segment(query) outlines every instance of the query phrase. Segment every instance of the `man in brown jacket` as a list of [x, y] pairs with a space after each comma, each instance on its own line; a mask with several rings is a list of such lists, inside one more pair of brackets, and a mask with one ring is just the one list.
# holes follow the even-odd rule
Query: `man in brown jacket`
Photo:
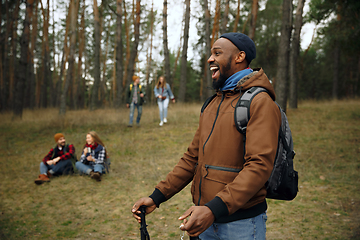
[[[166, 179], [160, 182], [150, 196], [139, 199], [134, 205], [132, 209], [133, 216], [140, 221], [138, 208], [142, 205], [147, 205], [146, 214], [150, 213], [163, 202], [168, 200], [192, 181], [191, 190], [194, 206], [190, 207], [179, 219], [184, 221], [181, 225], [181, 230], [186, 231], [191, 236], [199, 236], [201, 240], [214, 239], [265, 239], [266, 233], [266, 191], [265, 184], [271, 173], [276, 152], [278, 135], [281, 122], [281, 115], [279, 109], [275, 103], [275, 91], [262, 69], [250, 69], [249, 65], [256, 55], [255, 45], [249, 37], [240, 33], [225, 33], [212, 45], [211, 54], [208, 60], [209, 66], [212, 71], [213, 86], [218, 95], [211, 101], [200, 116], [199, 126], [192, 141], [187, 150], [172, 171], [167, 175]], [[268, 90], [268, 93], [264, 92], [257, 94], [251, 102], [250, 111], [250, 118], [247, 127], [246, 143], [244, 147], [243, 135], [237, 131], [234, 119], [234, 107], [240, 95], [253, 86], [261, 86]]]

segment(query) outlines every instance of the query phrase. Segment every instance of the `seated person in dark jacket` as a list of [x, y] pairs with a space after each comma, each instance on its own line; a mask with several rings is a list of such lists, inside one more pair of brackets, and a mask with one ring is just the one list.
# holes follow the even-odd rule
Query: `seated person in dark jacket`
[[41, 184], [45, 182], [50, 182], [50, 176], [57, 175], [68, 174], [73, 172], [73, 168], [71, 159], [73, 158], [75, 153], [75, 149], [73, 145], [66, 145], [66, 141], [64, 136], [61, 132], [54, 135], [55, 142], [58, 144], [53, 148], [51, 149], [40, 164], [40, 175], [35, 181], [36, 184]]

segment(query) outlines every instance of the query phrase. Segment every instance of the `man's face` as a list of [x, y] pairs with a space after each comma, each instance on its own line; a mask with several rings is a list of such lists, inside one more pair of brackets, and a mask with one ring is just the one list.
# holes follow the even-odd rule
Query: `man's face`
[[137, 78], [135, 81], [136, 84], [139, 84], [140, 82], [140, 78]]
[[61, 147], [64, 147], [66, 142], [65, 138], [63, 137], [62, 137], [57, 141], [57, 145]]
[[219, 38], [213, 45], [211, 51], [211, 55], [208, 60], [209, 65], [210, 69], [213, 73], [212, 76], [214, 89], [218, 89], [222, 87], [227, 78], [234, 74], [236, 72], [233, 68], [235, 61], [234, 61], [236, 54], [240, 51], [229, 40], [224, 38]]

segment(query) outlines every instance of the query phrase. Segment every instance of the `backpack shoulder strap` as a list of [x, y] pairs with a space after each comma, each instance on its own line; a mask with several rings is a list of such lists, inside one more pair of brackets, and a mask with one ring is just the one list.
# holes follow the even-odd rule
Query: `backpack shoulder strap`
[[215, 98], [217, 94], [215, 92], [215, 94], [206, 99], [206, 100], [203, 105], [201, 109], [201, 115], [205, 109], [210, 102]]
[[240, 133], [245, 134], [246, 132], [247, 124], [249, 120], [250, 116], [250, 107], [252, 99], [259, 93], [262, 92], [267, 92], [266, 88], [260, 87], [253, 87], [244, 92], [244, 93], [239, 99], [235, 107], [234, 116], [235, 124], [237, 129]]

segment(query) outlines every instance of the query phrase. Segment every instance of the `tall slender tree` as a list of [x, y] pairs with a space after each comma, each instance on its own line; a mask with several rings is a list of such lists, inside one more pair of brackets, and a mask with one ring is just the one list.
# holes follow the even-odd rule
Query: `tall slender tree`
[[242, 0], [238, 0], [236, 15], [234, 24], [233, 28], [233, 32], [237, 32], [237, 29], [240, 17], [240, 1]]
[[140, 4], [141, 1], [140, 0], [136, 0], [136, 12], [135, 14], [136, 16], [134, 24], [134, 39], [133, 43], [131, 47], [130, 58], [127, 67], [127, 77], [126, 82], [128, 86], [130, 84], [132, 80], [132, 76], [134, 75], [134, 69], [138, 48], [140, 33], [140, 13], [141, 9]]
[[227, 26], [229, 18], [229, 14], [230, 0], [225, 0], [225, 7], [222, 19], [221, 28], [220, 33], [222, 34], [227, 32]]
[[190, 16], [190, 0], [185, 0], [185, 5], [186, 7], [184, 19], [185, 23], [184, 29], [183, 40], [184, 38], [181, 60], [181, 70], [179, 92], [178, 96], [179, 102], [184, 102], [185, 100], [186, 93], [187, 67], [187, 60], [188, 42], [189, 36]]
[[94, 60], [94, 82], [92, 88], [91, 100], [90, 107], [90, 111], [92, 111], [98, 108], [98, 94], [100, 82], [100, 50], [101, 52], [100, 37], [101, 33], [100, 26], [100, 19], [98, 5], [97, 0], [93, 0], [94, 20], [94, 34], [95, 38], [94, 45], [95, 43], [94, 50], [95, 55]]
[[115, 107], [120, 107], [122, 102], [121, 95], [122, 95], [123, 87], [122, 83], [123, 81], [123, 55], [122, 28], [122, 0], [117, 0], [117, 5], [116, 11], [117, 15], [116, 22], [116, 90], [115, 103]]
[[24, 95], [24, 87], [27, 76], [26, 76], [29, 57], [28, 58], [29, 52], [30, 30], [30, 26], [32, 15], [33, 9], [33, 0], [27, 0], [26, 3], [26, 9], [25, 18], [23, 24], [23, 31], [20, 42], [21, 50], [21, 54], [19, 68], [19, 78], [16, 84], [15, 99], [13, 111], [15, 117], [22, 118], [23, 109]]
[[61, 115], [65, 115], [66, 111], [66, 99], [70, 84], [72, 79], [74, 75], [74, 70], [75, 60], [74, 56], [76, 47], [76, 31], [77, 15], [78, 17], [77, 10], [77, 4], [76, 2], [80, 0], [71, 0], [70, 4], [71, 4], [69, 16], [70, 14], [70, 23], [71, 21], [70, 28], [70, 49], [68, 61], [68, 66], [67, 73], [62, 93], [60, 100], [60, 105], [59, 114]]
[[11, 55], [9, 63], [9, 95], [7, 103], [10, 108], [12, 108], [14, 100], [14, 88], [16, 76], [16, 71], [15, 72], [16, 65], [15, 67], [16, 62], [17, 52], [17, 46], [18, 38], [17, 33], [18, 27], [17, 29], [18, 23], [18, 18], [19, 12], [20, 0], [17, 0], [15, 5], [14, 13], [12, 14], [13, 22], [11, 44]]
[[150, 16], [150, 46], [147, 52], [147, 57], [146, 74], [146, 78], [145, 76], [146, 82], [146, 86], [148, 86], [146, 89], [146, 96], [150, 96], [152, 89], [150, 86], [150, 74], [152, 62], [152, 57], [153, 39], [153, 31], [155, 18], [154, 17], [154, 4], [153, 0], [152, 1]]
[[253, 40], [255, 40], [256, 24], [258, 12], [259, 4], [258, 5], [258, 0], [253, 0], [252, 3], [251, 19], [250, 24], [249, 37]]
[[167, 12], [168, 2], [169, 1], [165, 0], [163, 2], [163, 43], [164, 55], [164, 59], [165, 65], [164, 63], [165, 77], [166, 81], [171, 85], [172, 85], [172, 80], [170, 68], [170, 57], [168, 47], [168, 41], [167, 30], [168, 26], [167, 25]]
[[277, 101], [284, 111], [286, 111], [287, 99], [288, 94], [287, 93], [288, 88], [289, 66], [289, 60], [290, 42], [292, 27], [292, 0], [283, 0], [282, 11], [282, 21], [281, 34], [278, 53], [278, 58], [277, 62], [278, 62], [276, 78], [275, 85], [275, 90], [277, 98]]
[[301, 30], [303, 23], [303, 11], [305, 0], [298, 0], [298, 3], [296, 11], [294, 31], [292, 41], [292, 46], [290, 58], [290, 86], [289, 107], [292, 108], [297, 108], [297, 78], [298, 80], [297, 71], [297, 65], [300, 48], [300, 38]]
[[207, 60], [210, 56], [211, 52], [210, 25], [210, 11], [208, 5], [208, 0], [204, 0], [203, 3], [203, 9], [205, 17], [204, 19], [205, 21], [205, 47], [204, 68], [204, 79], [205, 81], [203, 95], [205, 95], [202, 100], [203, 101], [207, 98], [211, 96], [213, 92], [211, 86], [212, 82], [211, 73]]
[[40, 1], [43, 17], [43, 28], [42, 49], [42, 73], [43, 71], [42, 79], [40, 97], [40, 101], [41, 107], [46, 108], [48, 105], [48, 89], [51, 84], [52, 84], [50, 65], [50, 59], [49, 38], [49, 22], [50, 4], [49, 0], [47, 0], [47, 6], [46, 11], [42, 3], [42, 1]]

